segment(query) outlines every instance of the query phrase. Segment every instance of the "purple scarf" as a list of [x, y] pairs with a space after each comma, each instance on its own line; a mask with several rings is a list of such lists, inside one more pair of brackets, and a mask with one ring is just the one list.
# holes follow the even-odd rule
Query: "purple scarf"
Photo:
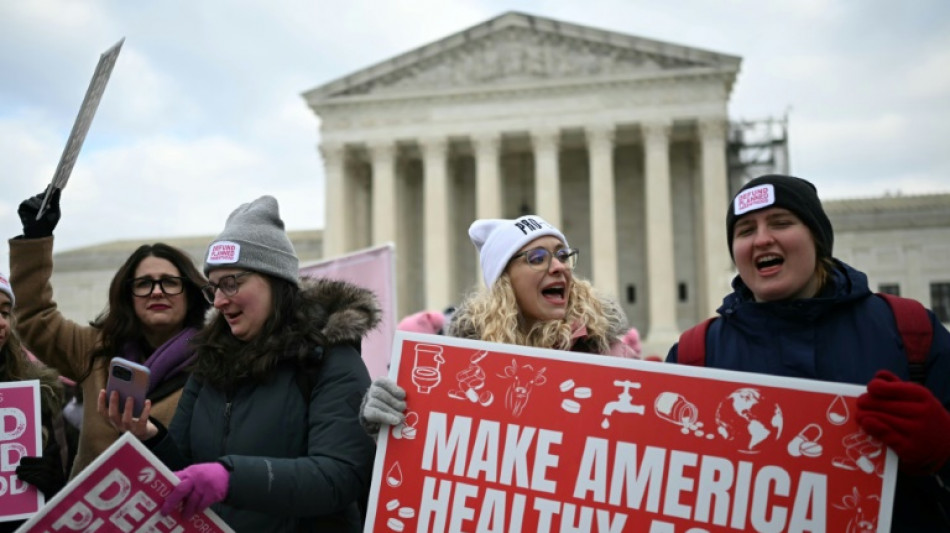
[[[148, 393], [150, 394], [155, 388], [166, 380], [174, 377], [183, 372], [186, 367], [193, 362], [195, 355], [195, 347], [189, 344], [193, 336], [199, 331], [195, 328], [187, 327], [181, 331], [155, 350], [142, 364], [150, 369], [150, 381]], [[130, 361], [141, 362], [145, 357], [139, 343], [129, 342], [124, 347], [120, 355]]]

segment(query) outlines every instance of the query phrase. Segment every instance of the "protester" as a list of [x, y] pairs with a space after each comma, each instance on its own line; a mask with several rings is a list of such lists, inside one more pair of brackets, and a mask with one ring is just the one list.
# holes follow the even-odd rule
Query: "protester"
[[[514, 219], [485, 219], [476, 221], [469, 227], [469, 235], [479, 254], [484, 286], [472, 292], [455, 311], [448, 332], [449, 336], [501, 343], [636, 358], [636, 353], [620, 339], [628, 330], [625, 313], [616, 302], [596, 293], [589, 281], [574, 277], [573, 269], [578, 252], [570, 247], [562, 232], [536, 215], [529, 215]], [[381, 423], [395, 425], [401, 423], [405, 404], [405, 391], [385, 376], [374, 381], [364, 400], [360, 418], [368, 432], [377, 433]]]
[[[910, 368], [894, 313], [886, 300], [871, 293], [866, 275], [832, 256], [834, 238], [832, 225], [821, 205], [815, 187], [807, 180], [781, 175], [766, 175], [748, 182], [738, 193], [726, 213], [727, 241], [739, 275], [733, 280], [733, 292], [725, 297], [715, 320], [706, 329], [704, 362], [707, 367], [866, 385], [869, 390], [858, 398], [856, 418], [862, 429], [896, 451], [900, 461], [893, 513], [892, 532], [950, 531], [950, 525], [938, 504], [941, 498], [950, 500], [946, 487], [950, 487], [950, 412], [950, 334], [929, 310], [920, 312], [933, 334], [921, 384], [909, 381]], [[698, 364], [686, 333], [669, 352], [667, 361]]]
[[297, 255], [284, 230], [276, 199], [264, 196], [237, 208], [229, 217], [222, 233], [209, 245], [204, 268], [210, 279], [202, 292], [217, 310], [197, 338], [197, 359], [176, 414], [167, 432], [162, 424], [148, 420], [148, 401], [140, 419], [132, 419], [131, 404], [121, 413], [114, 398], [106, 404], [105, 391], [99, 392], [98, 409], [115, 427], [132, 431], [183, 480], [170, 494], [161, 511], [167, 514], [181, 501], [185, 517], [210, 506], [236, 531], [287, 531], [356, 532], [362, 530], [363, 510], [371, 479], [375, 447], [358, 422], [359, 404], [371, 380], [360, 356], [360, 341], [380, 320], [381, 311], [373, 293], [345, 282], [322, 280], [300, 284]]
[[[66, 319], [58, 310], [50, 280], [53, 270], [53, 231], [60, 218], [59, 190], [51, 196], [48, 210], [37, 220], [42, 194], [21, 202], [18, 212], [23, 225], [23, 235], [9, 241], [12, 285], [20, 295], [28, 295], [15, 310], [24, 344], [45, 363], [55, 368], [64, 376], [77, 382], [84, 396], [93, 400], [106, 383], [111, 357], [120, 356], [151, 368], [151, 380], [148, 395], [153, 404], [152, 415], [164, 423], [170, 422], [187, 376], [184, 369], [194, 356], [189, 341], [203, 322], [208, 305], [201, 296], [200, 288], [206, 281], [184, 252], [162, 243], [143, 245], [136, 249], [117, 271], [111, 282], [106, 309], [87, 327]], [[97, 415], [95, 401], [84, 402], [78, 450], [70, 475], [74, 477], [119, 437], [119, 433]]]
[[[12, 312], [15, 302], [14, 292], [5, 276], [0, 272], [0, 382], [11, 382], [38, 380], [40, 385], [40, 397], [42, 452], [40, 457], [22, 457], [16, 469], [17, 478], [36, 487], [50, 500], [66, 482], [65, 460], [64, 456], [68, 445], [65, 439], [60, 412], [63, 400], [63, 387], [55, 370], [43, 366], [30, 360], [23, 349], [16, 328], [16, 321]], [[13, 531], [26, 520], [0, 522], [0, 532]], [[5, 456], [0, 459], [5, 462], [10, 458]]]

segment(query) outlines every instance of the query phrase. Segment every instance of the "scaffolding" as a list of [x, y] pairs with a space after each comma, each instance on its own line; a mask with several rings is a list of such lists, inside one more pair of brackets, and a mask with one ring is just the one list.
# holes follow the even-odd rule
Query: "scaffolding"
[[758, 120], [743, 120], [730, 122], [727, 146], [727, 159], [729, 167], [729, 180], [730, 194], [734, 194], [743, 184], [760, 175], [773, 173], [790, 174], [788, 143], [788, 114], [781, 118], [770, 118]]

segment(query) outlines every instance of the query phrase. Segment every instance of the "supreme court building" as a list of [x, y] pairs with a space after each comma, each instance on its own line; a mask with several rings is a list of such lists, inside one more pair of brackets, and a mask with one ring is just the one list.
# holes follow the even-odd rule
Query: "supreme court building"
[[622, 303], [631, 321], [651, 345], [668, 347], [682, 330], [712, 314], [728, 290], [733, 270], [726, 246], [724, 212], [731, 195], [726, 154], [727, 103], [740, 66], [739, 57], [512, 12], [309, 90], [304, 97], [321, 122], [320, 150], [325, 164], [327, 201], [323, 257], [331, 257], [385, 242], [396, 243], [399, 314], [454, 305], [479, 281], [477, 254], [466, 233], [475, 218], [512, 218], [529, 213], [538, 214], [564, 231], [572, 246], [582, 250], [576, 272]]

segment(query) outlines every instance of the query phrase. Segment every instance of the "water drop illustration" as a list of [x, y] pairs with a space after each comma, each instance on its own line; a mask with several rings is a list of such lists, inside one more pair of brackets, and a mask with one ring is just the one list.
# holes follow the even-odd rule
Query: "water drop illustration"
[[392, 466], [387, 473], [385, 477], [387, 484], [391, 487], [398, 487], [402, 484], [403, 480], [403, 474], [400, 467], [398, 461]]
[[847, 422], [849, 418], [849, 411], [846, 403], [843, 397], [839, 395], [832, 402], [829, 406], [826, 413], [827, 419], [829, 422], [835, 425], [841, 425]]

